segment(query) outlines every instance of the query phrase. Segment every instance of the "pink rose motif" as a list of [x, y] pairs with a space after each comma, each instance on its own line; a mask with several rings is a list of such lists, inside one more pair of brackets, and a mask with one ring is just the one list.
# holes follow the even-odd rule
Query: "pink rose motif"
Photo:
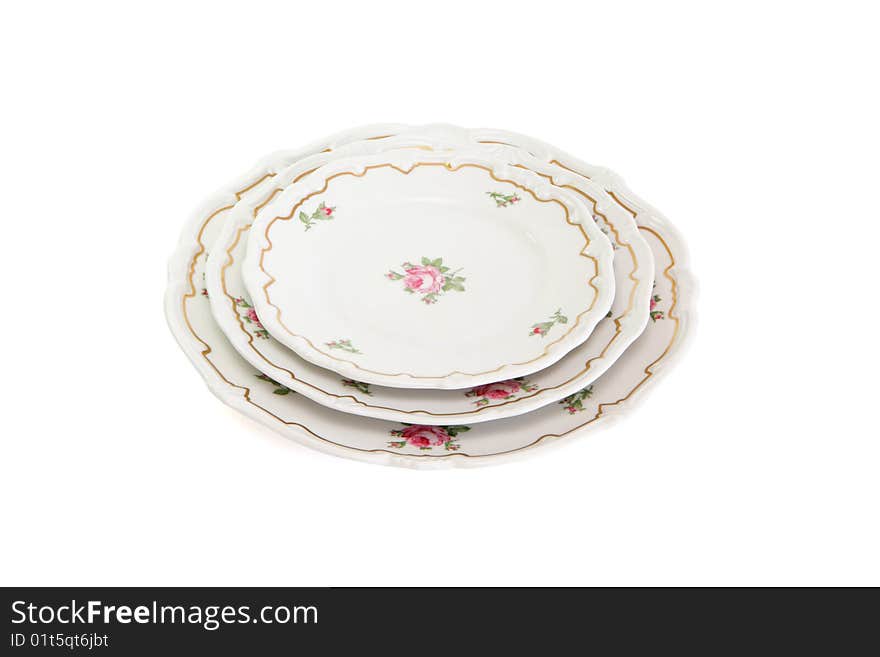
[[418, 425], [411, 425], [401, 430], [400, 435], [411, 445], [419, 448], [442, 445], [451, 440], [451, 438], [444, 428], [438, 426]]
[[478, 386], [472, 389], [473, 396], [484, 397], [490, 399], [505, 399], [520, 391], [522, 387], [521, 383], [513, 379]]
[[656, 299], [652, 297], [650, 301], [650, 310], [654, 310], [656, 307], [657, 303]]
[[331, 207], [326, 207], [326, 205], [323, 209], [323, 213], [327, 216], [331, 216], [335, 208]]
[[431, 266], [416, 265], [404, 270], [406, 274], [404, 281], [405, 286], [414, 292], [425, 294], [435, 293], [439, 291], [445, 282], [445, 278], [438, 268]]
[[264, 328], [260, 321], [254, 309], [252, 308], [247, 310], [247, 317], [256, 325], [261, 328]]

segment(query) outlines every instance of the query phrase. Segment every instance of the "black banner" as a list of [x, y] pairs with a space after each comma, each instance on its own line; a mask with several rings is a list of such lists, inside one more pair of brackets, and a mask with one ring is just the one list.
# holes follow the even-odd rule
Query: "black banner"
[[[4, 655], [69, 654], [124, 655], [193, 654], [273, 655], [308, 649], [323, 654], [356, 648], [395, 653], [445, 646], [457, 653], [527, 647], [542, 654], [586, 650], [589, 645], [613, 643], [615, 652], [643, 648], [728, 647], [753, 650], [760, 645], [782, 649], [803, 638], [817, 649], [827, 639], [837, 653], [873, 624], [874, 604], [860, 606], [861, 598], [842, 591], [729, 590], [599, 589], [414, 589], [276, 588], [3, 588]], [[833, 618], [845, 618], [846, 633], [833, 631]], [[707, 645], [697, 638], [708, 632], [714, 637]]]

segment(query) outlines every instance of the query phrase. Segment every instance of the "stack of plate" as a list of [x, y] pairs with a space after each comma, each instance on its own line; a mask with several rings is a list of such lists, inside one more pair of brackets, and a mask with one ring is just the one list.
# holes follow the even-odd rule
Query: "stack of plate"
[[216, 395], [228, 405], [294, 439], [327, 452], [384, 464], [424, 467], [485, 464], [578, 436], [627, 410], [679, 352], [692, 317], [692, 289], [683, 244], [666, 219], [636, 196], [610, 171], [586, 163], [536, 139], [499, 130], [430, 126], [376, 125], [337, 134], [299, 150], [276, 153], [203, 203], [186, 228], [170, 266], [166, 310], [172, 333]]

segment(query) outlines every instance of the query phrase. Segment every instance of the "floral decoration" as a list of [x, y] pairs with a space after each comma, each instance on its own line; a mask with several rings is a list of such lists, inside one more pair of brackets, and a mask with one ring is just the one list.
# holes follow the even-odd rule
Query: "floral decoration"
[[473, 403], [477, 406], [483, 406], [488, 405], [490, 401], [507, 400], [512, 399], [522, 392], [531, 392], [537, 389], [537, 385], [529, 383], [523, 376], [503, 381], [478, 386], [465, 393], [465, 397], [479, 397]]
[[257, 337], [263, 339], [269, 339], [269, 334], [259, 319], [253, 306], [242, 297], [234, 298], [234, 302], [237, 308], [241, 309], [240, 316], [242, 320], [254, 327], [253, 333]]
[[339, 340], [333, 340], [324, 344], [331, 349], [341, 350], [353, 354], [358, 354], [363, 353], [354, 347], [350, 339], [343, 339]]
[[461, 446], [454, 440], [457, 435], [470, 430], [470, 427], [461, 425], [446, 426], [412, 425], [406, 424], [404, 429], [392, 430], [389, 435], [402, 438], [402, 440], [389, 442], [387, 446], [399, 449], [409, 445], [425, 451], [441, 446], [447, 451], [457, 451]]
[[551, 315], [549, 320], [532, 325], [530, 331], [530, 335], [537, 335], [544, 337], [549, 332], [552, 327], [558, 323], [561, 324], [565, 324], [568, 322], [568, 318], [561, 313], [561, 309], [557, 309], [557, 311]]
[[558, 403], [564, 406], [567, 411], [571, 414], [575, 414], [584, 410], [583, 401], [593, 396], [593, 385], [591, 384], [581, 390], [566, 397], [560, 401]]
[[521, 201], [521, 197], [516, 194], [515, 192], [511, 194], [506, 194], [499, 192], [486, 192], [495, 202], [497, 208], [506, 207], [512, 205]]
[[280, 395], [295, 394], [294, 391], [264, 374], [261, 373], [254, 375], [259, 379], [267, 382], [275, 386], [275, 389], [273, 390], [273, 394]]
[[449, 267], [445, 266], [442, 258], [430, 259], [422, 256], [419, 266], [409, 261], [402, 263], [403, 274], [394, 270], [390, 270], [385, 274], [386, 278], [392, 281], [403, 280], [404, 291], [411, 294], [420, 294], [422, 302], [428, 305], [436, 303], [441, 294], [451, 291], [465, 291], [464, 285], [465, 277], [457, 276], [461, 269], [450, 272]]
[[341, 381], [344, 386], [354, 388], [360, 392], [366, 395], [372, 395], [372, 394], [369, 388], [370, 384], [350, 379], [342, 379]]
[[307, 232], [317, 221], [328, 221], [334, 219], [335, 206], [328, 206], [322, 201], [319, 206], [310, 215], [303, 211], [300, 211], [298, 217], [300, 221], [304, 226]]
[[654, 293], [651, 298], [650, 303], [650, 317], [652, 321], [662, 320], [666, 318], [664, 311], [656, 309], [658, 304], [663, 300], [658, 294]]

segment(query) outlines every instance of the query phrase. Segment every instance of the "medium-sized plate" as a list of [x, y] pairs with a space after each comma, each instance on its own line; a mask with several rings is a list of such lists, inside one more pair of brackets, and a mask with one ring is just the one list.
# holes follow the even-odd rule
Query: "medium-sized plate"
[[337, 159], [401, 148], [440, 149], [473, 147], [471, 138], [429, 125], [380, 140], [364, 140], [306, 157], [276, 173], [268, 185], [242, 199], [230, 210], [209, 256], [205, 274], [205, 294], [209, 297], [215, 320], [235, 349], [281, 391], [296, 392], [326, 406], [349, 413], [388, 420], [435, 425], [470, 424], [522, 414], [578, 393], [605, 372], [645, 328], [653, 295], [653, 261], [651, 250], [630, 214], [620, 206], [595, 182], [564, 168], [538, 160], [517, 148], [493, 145], [482, 146], [508, 162], [526, 168], [583, 197], [590, 205], [596, 222], [614, 245], [615, 297], [610, 314], [601, 320], [587, 340], [552, 366], [527, 377], [504, 380], [464, 390], [405, 389], [371, 385], [346, 378], [304, 360], [269, 335], [256, 312], [242, 281], [241, 266], [255, 214], [287, 186], [302, 179], [319, 167]]
[[333, 161], [290, 186], [257, 214], [249, 238], [242, 276], [261, 321], [270, 334], [305, 359], [356, 381], [393, 387], [459, 389], [522, 376], [547, 367], [584, 342], [609, 309], [614, 298], [613, 249], [582, 198], [533, 173], [492, 157], [486, 148], [440, 152], [406, 149]]

